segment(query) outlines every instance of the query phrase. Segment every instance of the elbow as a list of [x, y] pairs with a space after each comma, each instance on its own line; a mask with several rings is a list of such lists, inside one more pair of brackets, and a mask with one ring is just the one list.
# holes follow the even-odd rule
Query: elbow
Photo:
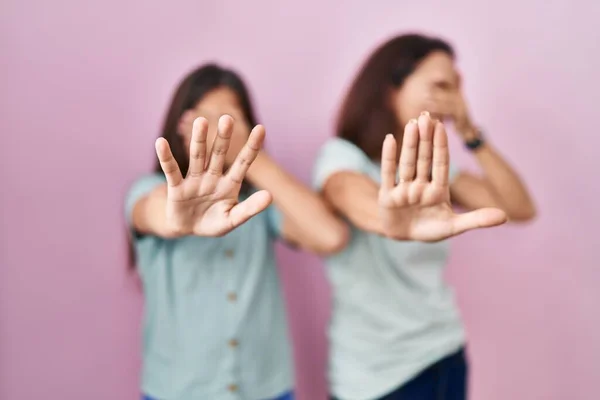
[[318, 243], [315, 243], [314, 251], [319, 255], [324, 256], [332, 255], [341, 252], [348, 244], [350, 237], [350, 229], [344, 224], [340, 222], [340, 225], [334, 229], [328, 230], [321, 236]]

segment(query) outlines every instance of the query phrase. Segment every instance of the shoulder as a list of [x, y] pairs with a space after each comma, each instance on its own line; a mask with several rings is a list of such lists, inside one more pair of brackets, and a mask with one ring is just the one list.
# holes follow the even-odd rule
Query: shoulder
[[133, 181], [129, 187], [129, 192], [142, 189], [148, 188], [152, 189], [157, 186], [165, 183], [166, 179], [162, 173], [152, 173], [150, 174], [146, 174], [139, 177]]
[[141, 176], [134, 180], [129, 187], [126, 198], [129, 199], [134, 198], [138, 198], [145, 196], [153, 190], [158, 186], [164, 184], [166, 180], [163, 174], [156, 173], [152, 173]]
[[153, 191], [156, 187], [165, 183], [166, 181], [163, 174], [155, 173], [144, 175], [134, 180], [130, 185], [125, 196], [125, 210], [127, 218], [129, 219], [136, 203]]
[[336, 137], [328, 140], [323, 144], [319, 150], [313, 170], [313, 185], [320, 190], [327, 178], [335, 173], [343, 171], [358, 172], [362, 173], [366, 172], [373, 163], [363, 151], [356, 145], [346, 140]]
[[334, 137], [327, 140], [321, 147], [318, 154], [319, 157], [326, 156], [338, 155], [349, 156], [366, 161], [370, 161], [366, 154], [357, 146], [351, 142], [344, 139], [338, 137]]

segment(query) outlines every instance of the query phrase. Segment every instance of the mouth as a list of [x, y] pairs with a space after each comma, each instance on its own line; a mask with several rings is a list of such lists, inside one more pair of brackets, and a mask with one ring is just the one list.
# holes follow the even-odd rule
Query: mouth
[[432, 112], [431, 114], [430, 112], [430, 116], [435, 119], [442, 121], [446, 118], [445, 117], [443, 114], [439, 113]]

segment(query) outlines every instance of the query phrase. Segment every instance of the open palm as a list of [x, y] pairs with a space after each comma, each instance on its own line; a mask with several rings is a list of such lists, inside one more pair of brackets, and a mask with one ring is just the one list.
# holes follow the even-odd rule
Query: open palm
[[167, 195], [166, 216], [169, 227], [180, 235], [220, 236], [229, 232], [266, 208], [272, 200], [271, 195], [265, 191], [256, 192], [244, 201], [238, 202], [239, 192], [247, 170], [256, 158], [261, 148], [265, 133], [263, 126], [258, 126], [253, 129], [245, 145], [225, 175], [223, 171], [227, 153], [233, 130], [233, 119], [225, 114], [219, 119], [217, 136], [214, 142], [209, 156], [207, 152], [208, 121], [203, 118], [198, 118], [193, 122], [188, 173], [184, 178], [165, 138], [159, 138], [156, 143], [156, 152], [167, 181]]
[[[397, 144], [392, 134], [385, 138], [382, 151], [381, 182], [379, 197], [380, 213], [386, 235], [397, 240], [413, 240], [431, 242], [442, 240], [473, 229], [496, 226], [506, 222], [506, 215], [502, 210], [495, 208], [484, 208], [462, 214], [455, 214], [450, 203], [449, 178], [449, 156], [448, 141], [444, 126], [441, 122], [432, 120], [428, 113], [423, 113], [418, 120], [412, 120], [406, 126], [402, 142], [399, 164], [397, 166]], [[398, 171], [399, 182], [395, 183]]]

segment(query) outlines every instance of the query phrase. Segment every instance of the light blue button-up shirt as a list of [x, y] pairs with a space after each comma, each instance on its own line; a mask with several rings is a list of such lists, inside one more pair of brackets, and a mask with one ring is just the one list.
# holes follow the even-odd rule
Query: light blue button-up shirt
[[[137, 266], [144, 284], [145, 302], [143, 347], [142, 391], [154, 398], [162, 400], [228, 400], [241, 399], [255, 400], [273, 398], [292, 389], [291, 359], [286, 319], [274, 254], [274, 241], [279, 237], [281, 217], [277, 210], [272, 206], [223, 237], [209, 238], [192, 236], [169, 240], [149, 235], [134, 238]], [[162, 173], [143, 177], [134, 183], [126, 198], [126, 216], [130, 226], [133, 207], [135, 203], [165, 181]]]
[[[333, 310], [329, 328], [330, 347], [329, 374], [332, 393], [338, 398], [345, 400], [368, 400], [381, 397], [404, 384], [429, 366], [462, 347], [465, 340], [463, 328], [451, 289], [444, 283], [443, 272], [450, 246], [447, 241], [429, 244], [420, 242], [394, 241], [353, 227], [350, 243], [342, 252], [326, 258], [327, 271], [332, 287], [332, 302]], [[314, 185], [319, 191], [330, 176], [339, 171], [359, 172], [380, 183], [380, 166], [369, 159], [358, 147], [345, 140], [335, 138], [330, 140], [321, 148], [314, 171]], [[457, 175], [457, 170], [451, 165], [450, 181]]]

